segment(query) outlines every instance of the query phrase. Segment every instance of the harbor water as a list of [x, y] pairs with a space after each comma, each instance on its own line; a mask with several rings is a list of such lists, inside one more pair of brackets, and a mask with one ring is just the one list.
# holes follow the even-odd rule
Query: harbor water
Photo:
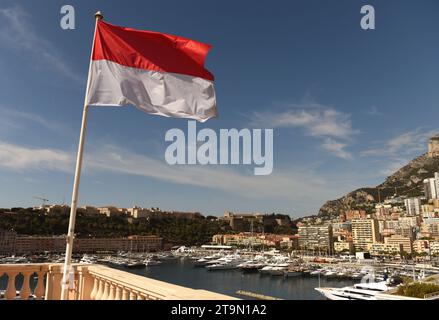
[[[283, 276], [278, 276], [262, 275], [257, 272], [251, 273], [245, 273], [239, 270], [220, 270], [210, 271], [203, 267], [195, 267], [192, 261], [188, 259], [176, 259], [172, 260], [168, 260], [157, 266], [142, 267], [137, 269], [122, 267], [117, 268], [128, 272], [158, 280], [196, 289], [202, 289], [225, 294], [243, 299], [249, 299], [245, 297], [235, 294], [239, 290], [248, 291], [254, 293], [281, 299], [296, 300], [319, 300], [326, 299], [313, 288], [319, 287], [319, 277], [315, 276], [300, 276], [284, 278]], [[352, 285], [358, 281], [346, 279], [342, 280], [335, 278], [326, 278], [322, 276], [320, 279], [320, 286], [325, 287], [340, 287]]]

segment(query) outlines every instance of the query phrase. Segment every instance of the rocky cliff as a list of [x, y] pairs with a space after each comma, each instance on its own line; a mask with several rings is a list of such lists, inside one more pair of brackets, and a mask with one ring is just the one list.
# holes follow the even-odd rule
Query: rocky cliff
[[435, 172], [439, 172], [439, 156], [430, 156], [426, 153], [414, 159], [391, 175], [385, 179], [383, 183], [377, 186], [357, 189], [340, 198], [335, 200], [327, 201], [319, 210], [319, 217], [324, 218], [329, 218], [337, 216], [342, 211], [353, 209], [364, 209], [369, 212], [377, 202], [386, 198], [395, 194], [399, 196], [417, 196], [423, 194], [423, 179], [433, 177]]

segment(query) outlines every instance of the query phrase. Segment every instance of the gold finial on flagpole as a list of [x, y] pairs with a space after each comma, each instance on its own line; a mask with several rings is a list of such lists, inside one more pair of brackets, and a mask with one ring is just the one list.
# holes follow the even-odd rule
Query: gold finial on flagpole
[[94, 15], [97, 20], [102, 20], [104, 17], [101, 11], [98, 11], [94, 14], [96, 15]]

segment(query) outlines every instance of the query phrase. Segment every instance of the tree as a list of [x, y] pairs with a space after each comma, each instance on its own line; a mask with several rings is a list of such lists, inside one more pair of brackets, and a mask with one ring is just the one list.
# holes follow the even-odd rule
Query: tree
[[[211, 241], [213, 235], [219, 233], [230, 232], [230, 227], [220, 220], [196, 219], [177, 218], [170, 215], [164, 218], [142, 218], [129, 220], [127, 216], [114, 216], [78, 214], [76, 222], [76, 235], [78, 238], [85, 237], [125, 237], [131, 235], [158, 235], [164, 238], [165, 242], [188, 245], [199, 245], [207, 243]], [[35, 212], [24, 209], [20, 214], [4, 212], [0, 214], [0, 229], [10, 230], [13, 229], [19, 234], [28, 235], [42, 235], [46, 236], [65, 235], [68, 226], [69, 214], [46, 215], [40, 212]]]

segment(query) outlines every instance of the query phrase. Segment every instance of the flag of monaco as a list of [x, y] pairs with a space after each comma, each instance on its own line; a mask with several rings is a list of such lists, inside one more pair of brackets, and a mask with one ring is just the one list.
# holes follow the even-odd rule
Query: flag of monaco
[[148, 113], [162, 116], [193, 119], [203, 122], [217, 115], [214, 85], [214, 77], [204, 66], [205, 59], [211, 46], [194, 40], [162, 33], [137, 30], [113, 25], [100, 20], [97, 23], [90, 70], [86, 104], [90, 106], [118, 106], [133, 105]]

